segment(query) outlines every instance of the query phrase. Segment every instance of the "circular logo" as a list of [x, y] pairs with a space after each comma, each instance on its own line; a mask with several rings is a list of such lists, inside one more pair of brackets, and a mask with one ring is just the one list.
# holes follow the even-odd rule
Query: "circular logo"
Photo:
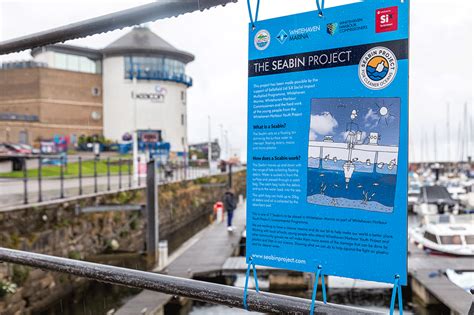
[[389, 49], [384, 47], [373, 47], [364, 54], [359, 63], [359, 77], [362, 83], [368, 88], [374, 90], [382, 89], [390, 85], [396, 76], [398, 65], [395, 54]]
[[167, 93], [167, 92], [166, 88], [159, 86], [161, 85], [156, 85], [155, 87], [155, 91], [159, 94], [166, 95]]
[[254, 38], [254, 44], [257, 50], [264, 50], [269, 46], [271, 37], [270, 38], [270, 33], [266, 30], [261, 30], [259, 31], [258, 31]]

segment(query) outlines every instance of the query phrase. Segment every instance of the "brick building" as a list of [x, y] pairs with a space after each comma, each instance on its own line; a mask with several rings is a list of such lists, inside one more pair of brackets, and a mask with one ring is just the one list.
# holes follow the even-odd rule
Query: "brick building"
[[57, 135], [77, 136], [84, 135], [102, 134], [102, 112], [103, 108], [101, 95], [102, 87], [102, 78], [101, 74], [78, 72], [44, 67], [39, 63], [30, 62], [28, 67], [22, 68], [4, 69], [0, 71], [0, 142], [6, 142], [35, 144], [40, 139], [50, 139]]

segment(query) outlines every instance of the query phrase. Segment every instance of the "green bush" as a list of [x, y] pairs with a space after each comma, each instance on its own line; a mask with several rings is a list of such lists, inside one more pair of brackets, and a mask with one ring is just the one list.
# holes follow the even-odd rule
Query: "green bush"
[[14, 265], [13, 268], [12, 281], [19, 286], [22, 286], [26, 281], [29, 275], [30, 271], [28, 267], [19, 265]]
[[0, 280], [0, 298], [2, 298], [9, 294], [13, 294], [16, 292], [17, 286], [15, 283], [10, 282], [6, 280]]
[[68, 257], [71, 259], [77, 260], [81, 260], [82, 259], [81, 254], [77, 251], [71, 251], [68, 253]]
[[131, 230], [136, 230], [138, 227], [138, 222], [136, 218], [135, 218], [130, 222], [129, 226]]

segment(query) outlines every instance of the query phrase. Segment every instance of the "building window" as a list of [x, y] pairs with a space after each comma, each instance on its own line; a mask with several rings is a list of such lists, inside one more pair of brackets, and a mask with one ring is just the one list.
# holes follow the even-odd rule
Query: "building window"
[[19, 132], [19, 143], [23, 144], [27, 144], [29, 143], [28, 140], [28, 132], [25, 130]]
[[183, 125], [184, 127], [185, 123], [185, 115], [183, 114], [181, 114], [181, 125]]
[[183, 147], [185, 144], [185, 140], [183, 136], [181, 139], [181, 140]]
[[83, 56], [72, 55], [54, 52], [54, 63], [53, 68], [65, 70], [81, 72], [90, 73], [101, 73], [101, 68], [100, 61], [96, 61]]
[[184, 106], [186, 103], [186, 93], [185, 91], [181, 91], [181, 100]]
[[124, 56], [124, 67], [125, 71], [124, 76], [125, 79], [132, 79], [135, 77], [140, 80], [166, 80], [178, 82], [191, 85], [193, 80], [185, 75], [185, 63], [175, 60], [163, 57], [132, 56]]

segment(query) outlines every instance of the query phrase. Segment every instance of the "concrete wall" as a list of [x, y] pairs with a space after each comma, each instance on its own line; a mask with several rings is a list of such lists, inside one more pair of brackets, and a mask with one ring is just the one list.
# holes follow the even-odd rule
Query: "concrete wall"
[[[53, 202], [43, 205], [33, 205], [13, 210], [0, 212], [0, 246], [77, 259], [87, 259], [96, 255], [108, 252], [141, 252], [145, 249], [144, 219], [140, 212], [105, 212], [75, 215], [75, 207], [105, 204], [144, 204], [144, 189], [137, 189], [126, 192], [99, 194], [93, 197], [76, 198], [66, 202]], [[217, 184], [226, 182], [228, 176], [224, 175], [159, 186], [160, 226], [160, 239], [168, 240], [170, 253], [198, 231], [209, 224], [214, 202], [222, 197], [225, 187], [210, 187], [201, 184]], [[0, 282], [15, 282], [19, 287], [17, 292], [0, 298], [0, 314], [28, 314], [34, 310], [40, 310], [84, 283], [81, 279], [67, 275], [43, 271], [31, 268], [17, 266], [10, 264], [0, 264]], [[245, 194], [245, 172], [238, 172], [233, 177], [234, 188], [238, 194]], [[112, 248], [115, 241], [119, 247]]]
[[[162, 130], [164, 141], [171, 142], [171, 151], [183, 151], [183, 147], [182, 138], [184, 138], [184, 146], [187, 146], [187, 126], [186, 85], [168, 81], [156, 81], [138, 80], [135, 91], [132, 81], [124, 78], [124, 57], [118, 56], [105, 58], [103, 64], [104, 106], [104, 135], [108, 138], [115, 140], [121, 140], [124, 133], [133, 131], [134, 125], [134, 107], [136, 101], [136, 123], [138, 129], [153, 129]], [[165, 94], [162, 102], [153, 101], [149, 99], [132, 99], [132, 92], [136, 93], [157, 93], [157, 89], [165, 89]], [[181, 115], [184, 115], [184, 124], [181, 123]], [[180, 99], [183, 92], [184, 100]]]

